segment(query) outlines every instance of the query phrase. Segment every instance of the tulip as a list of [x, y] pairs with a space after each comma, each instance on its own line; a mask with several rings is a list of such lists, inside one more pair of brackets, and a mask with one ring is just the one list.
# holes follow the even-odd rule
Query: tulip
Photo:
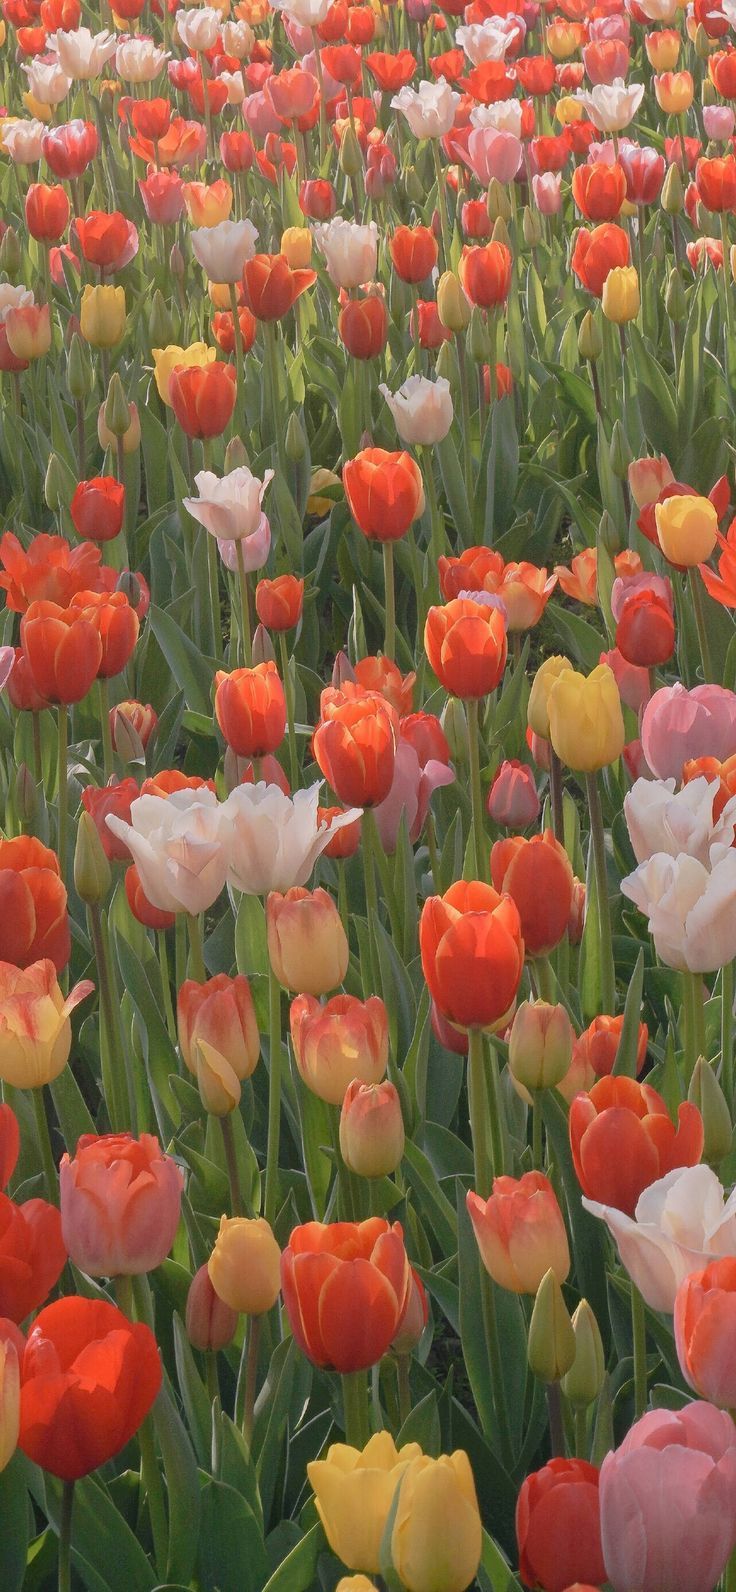
[[25, 217], [28, 230], [31, 236], [45, 243], [55, 242], [59, 240], [66, 229], [70, 215], [70, 204], [65, 190], [59, 185], [32, 184], [27, 191], [25, 201]]
[[519, 1180], [507, 1176], [495, 1177], [490, 1197], [485, 1201], [472, 1191], [467, 1193], [467, 1206], [484, 1267], [498, 1285], [516, 1293], [536, 1294], [542, 1278], [551, 1269], [560, 1283], [564, 1282], [570, 1270], [570, 1258], [564, 1222], [554, 1191], [547, 1178], [537, 1171], [527, 1173]]
[[572, 671], [572, 665], [567, 657], [557, 656], [549, 656], [540, 665], [533, 679], [527, 710], [527, 721], [534, 734], [545, 740], [550, 740], [549, 695], [557, 679], [567, 671]]
[[437, 262], [438, 256], [437, 242], [430, 228], [423, 226], [399, 226], [394, 232], [389, 241], [389, 249], [394, 267], [401, 280], [414, 285], [423, 282], [429, 277]]
[[87, 286], [83, 288], [80, 316], [80, 328], [82, 337], [93, 346], [103, 349], [113, 348], [121, 341], [125, 333], [126, 314], [125, 291], [122, 286]]
[[295, 628], [301, 618], [304, 592], [304, 580], [288, 573], [271, 580], [265, 578], [259, 581], [256, 588], [255, 597], [256, 612], [261, 623], [268, 629], [279, 633]]
[[573, 873], [567, 854], [550, 829], [529, 840], [517, 837], [496, 841], [491, 850], [491, 879], [495, 889], [513, 900], [518, 910], [526, 952], [532, 956], [547, 956], [566, 934], [573, 896]]
[[185, 1319], [185, 1325], [188, 1339], [193, 1346], [203, 1352], [216, 1352], [229, 1346], [239, 1325], [237, 1312], [224, 1303], [215, 1292], [210, 1278], [207, 1264], [203, 1264], [193, 1276], [187, 1296]]
[[258, 1316], [272, 1309], [280, 1293], [280, 1271], [281, 1253], [271, 1228], [265, 1219], [229, 1218], [223, 1214], [213, 1250], [207, 1263], [209, 1277], [218, 1298], [233, 1311]]
[[672, 563], [689, 568], [706, 561], [711, 555], [716, 545], [718, 526], [718, 512], [709, 499], [703, 497], [673, 495], [655, 506], [657, 537], [664, 556]]
[[443, 606], [430, 608], [425, 625], [424, 644], [430, 666], [446, 690], [463, 699], [477, 699], [495, 690], [502, 678], [507, 658], [506, 621], [500, 600], [478, 593], [457, 598]]
[[435, 1459], [422, 1455], [409, 1462], [400, 1480], [397, 1506], [391, 1533], [391, 1562], [407, 1592], [464, 1592], [474, 1580], [480, 1563], [482, 1544], [482, 1530], [473, 1475], [467, 1453], [459, 1450]]
[[394, 395], [384, 384], [379, 384], [379, 389], [392, 413], [400, 439], [404, 444], [430, 446], [442, 440], [447, 434], [453, 422], [453, 405], [449, 383], [442, 376], [431, 381], [419, 374], [407, 379]]
[[353, 519], [366, 537], [384, 542], [400, 539], [424, 510], [424, 493], [421, 473], [415, 461], [406, 452], [390, 452], [377, 448], [366, 448], [343, 466], [343, 485]]
[[626, 597], [618, 614], [615, 637], [617, 650], [624, 663], [649, 669], [665, 663], [671, 658], [675, 643], [675, 626], [671, 599], [651, 589], [639, 588]]
[[388, 1081], [378, 1084], [365, 1084], [355, 1077], [347, 1088], [342, 1104], [339, 1131], [341, 1154], [348, 1169], [358, 1176], [369, 1178], [389, 1176], [395, 1172], [403, 1157], [405, 1136], [399, 1095], [394, 1085]]
[[271, 892], [266, 901], [266, 923], [269, 958], [274, 975], [282, 987], [315, 996], [324, 995], [343, 982], [349, 959], [349, 950], [344, 928], [336, 906], [326, 891], [320, 888], [311, 892], [301, 887], [294, 887], [283, 894]]
[[696, 1107], [689, 1102], [679, 1104], [675, 1128], [660, 1095], [650, 1086], [622, 1076], [601, 1078], [587, 1094], [579, 1094], [573, 1101], [569, 1117], [569, 1134], [575, 1168], [584, 1196], [632, 1215], [642, 1192], [675, 1167], [696, 1165], [703, 1150], [703, 1121]]
[[422, 968], [431, 994], [443, 1016], [459, 1027], [495, 1029], [506, 1026], [514, 1002], [523, 966], [523, 944], [518, 910], [509, 897], [502, 897], [490, 886], [480, 882], [457, 881], [444, 896], [431, 896], [422, 909], [419, 933]]
[[214, 225], [198, 228], [192, 235], [192, 248], [194, 255], [211, 280], [220, 283], [236, 283], [240, 281], [246, 261], [253, 257], [258, 234], [256, 228], [247, 220], [236, 221], [224, 220]]
[[137, 1431], [160, 1389], [162, 1374], [158, 1348], [150, 1328], [142, 1323], [131, 1323], [124, 1314], [106, 1301], [71, 1296], [45, 1307], [36, 1318], [26, 1344], [21, 1369], [21, 1403], [19, 1447], [35, 1464], [68, 1482], [86, 1475], [116, 1455]]
[[323, 716], [314, 733], [312, 748], [315, 760], [340, 800], [358, 807], [376, 806], [388, 796], [393, 781], [396, 751], [396, 732], [395, 715], [385, 702], [373, 694], [367, 694], [323, 706]]
[[[216, 351], [203, 343], [194, 343], [185, 349], [175, 345], [167, 345], [165, 349], [153, 348], [152, 353], [154, 364], [154, 377], [159, 397], [168, 408], [172, 406], [170, 387], [172, 374], [178, 366], [207, 366], [216, 359]], [[195, 483], [200, 491], [198, 480], [195, 476]], [[206, 486], [212, 486], [209, 478]], [[186, 500], [188, 508], [192, 500]], [[201, 472], [209, 477], [210, 472]]]
[[573, 1366], [575, 1357], [575, 1336], [571, 1320], [554, 1270], [550, 1268], [544, 1275], [538, 1288], [529, 1324], [527, 1347], [527, 1361], [532, 1374], [540, 1381], [548, 1385], [560, 1383]]
[[0, 840], [0, 961], [12, 964], [14, 969], [25, 968], [48, 957], [59, 973], [67, 964], [71, 950], [66, 890], [61, 880], [58, 858], [55, 853], [32, 836], [19, 836], [9, 840]]
[[4, 325], [8, 345], [15, 358], [27, 362], [45, 356], [51, 348], [51, 325], [49, 304], [9, 308], [5, 316]]
[[625, 740], [625, 734], [620, 698], [614, 675], [607, 665], [599, 665], [586, 677], [573, 670], [563, 670], [550, 689], [547, 702], [551, 744], [560, 760], [575, 770], [591, 773], [613, 762], [620, 756]]
[[613, 223], [603, 223], [589, 232], [582, 228], [577, 233], [571, 260], [571, 265], [573, 272], [586, 290], [596, 297], [601, 299], [606, 278], [612, 269], [626, 267], [629, 263], [629, 242], [627, 232]]
[[[603, 1015], [596, 1017], [575, 1043], [575, 1057], [593, 1070], [597, 1078], [612, 1074], [623, 1028], [623, 1016], [614, 1017]], [[648, 1038], [648, 1026], [644, 1023], [639, 1023], [636, 1052], [636, 1074], [640, 1073], [646, 1061]]]
[[120, 212], [91, 211], [84, 217], [77, 217], [75, 223], [76, 236], [84, 259], [97, 266], [113, 272], [123, 268], [134, 256], [138, 247], [138, 235], [135, 226]]
[[151, 705], [130, 700], [126, 700], [116, 705], [110, 712], [109, 720], [113, 749], [119, 753], [124, 762], [123, 751], [126, 744], [126, 731], [136, 737], [144, 751], [158, 725], [158, 717]]
[[613, 221], [619, 215], [626, 196], [626, 180], [623, 168], [618, 162], [610, 165], [606, 162], [592, 161], [575, 169], [572, 180], [572, 192], [576, 205], [586, 220], [597, 222]]
[[322, 1005], [310, 995], [302, 994], [292, 1002], [290, 1013], [290, 1029], [296, 1064], [303, 1081], [311, 1091], [330, 1104], [341, 1106], [350, 1085], [356, 1080], [367, 1085], [377, 1085], [385, 1077], [388, 1061], [388, 1019], [383, 1000], [374, 996], [363, 1002], [352, 996], [338, 995]]
[[143, 1133], [138, 1140], [129, 1134], [84, 1135], [79, 1139], [74, 1157], [65, 1152], [59, 1167], [62, 1237], [73, 1263], [89, 1276], [137, 1275], [159, 1267], [171, 1250], [179, 1221], [183, 1177], [173, 1158], [163, 1154], [155, 1136]]
[[221, 807], [211, 790], [182, 790], [164, 798], [143, 795], [132, 803], [130, 824], [111, 814], [107, 818], [108, 826], [127, 846], [137, 866], [141, 884], [151, 904], [160, 911], [171, 912], [185, 911], [193, 915], [208, 909], [223, 889], [229, 864], [223, 825], [225, 803]]
[[658, 954], [667, 965], [691, 973], [711, 972], [727, 964], [736, 953], [733, 925], [733, 911], [736, 894], [736, 853], [727, 849], [710, 868], [684, 852], [673, 858], [665, 853], [656, 853], [621, 882], [621, 891], [645, 914]]
[[681, 780], [684, 762], [703, 756], [712, 756], [723, 762], [736, 751], [736, 694], [717, 685], [705, 684], [688, 691], [677, 681], [672, 687], [663, 687], [652, 696], [643, 713], [641, 728], [642, 745], [647, 764], [657, 778]]
[[386, 1351], [400, 1323], [409, 1294], [411, 1277], [400, 1226], [375, 1217], [362, 1222], [322, 1224], [314, 1221], [293, 1229], [281, 1261], [282, 1292], [292, 1332], [300, 1349], [318, 1366], [330, 1367], [344, 1374], [376, 1364]]
[[551, 1005], [543, 1001], [525, 1002], [517, 1008], [509, 1036], [509, 1069], [513, 1078], [528, 1090], [553, 1088], [564, 1079], [571, 1065], [573, 1050], [573, 1030], [565, 1008], [560, 1005]]
[[25, 969], [0, 961], [0, 1079], [16, 1088], [39, 1088], [57, 1078], [67, 1063], [71, 1047], [70, 1012], [93, 991], [94, 985], [88, 981], [79, 982], [66, 997], [61, 993], [53, 961], [46, 959], [31, 963]]
[[422, 1456], [418, 1443], [408, 1443], [398, 1450], [388, 1431], [380, 1431], [372, 1436], [362, 1451], [344, 1444], [331, 1444], [324, 1459], [310, 1461], [307, 1466], [308, 1479], [314, 1491], [317, 1511], [332, 1551], [350, 1569], [364, 1569], [377, 1575], [381, 1568], [381, 1542], [398, 1484], [410, 1463]]
[[575, 1409], [583, 1409], [594, 1402], [600, 1394], [606, 1375], [605, 1354], [597, 1321], [587, 1301], [582, 1298], [572, 1317], [572, 1325], [575, 1344], [575, 1358], [570, 1368], [561, 1379], [562, 1391]]
[[537, 821], [540, 811], [540, 803], [532, 771], [529, 766], [511, 758], [501, 763], [494, 776], [487, 800], [487, 811], [495, 824], [517, 830], [525, 829]]
[[461, 332], [466, 329], [470, 321], [472, 311], [470, 302], [458, 277], [449, 270], [443, 273], [437, 285], [437, 314], [442, 327], [446, 328], [448, 333]]
[[105, 592], [78, 592], [72, 599], [68, 612], [94, 627], [101, 643], [101, 652], [96, 674], [102, 678], [112, 677], [121, 672], [132, 656], [139, 634], [140, 622], [137, 614], [122, 591], [117, 589], [109, 594]]
[[463, 290], [470, 302], [484, 309], [493, 309], [507, 300], [510, 289], [512, 266], [512, 256], [507, 246], [501, 242], [493, 242], [484, 246], [464, 246], [458, 270]]
[[20, 1374], [18, 1349], [12, 1339], [6, 1338], [0, 1342], [0, 1473], [8, 1466], [17, 1446], [20, 1422]]
[[448, 765], [449, 749], [446, 744], [439, 757], [432, 756], [433, 746], [424, 747], [422, 735], [405, 733], [411, 721], [404, 720], [395, 758], [392, 783], [386, 798], [374, 808], [377, 831], [386, 855], [393, 855], [397, 847], [401, 822], [405, 819], [411, 842], [416, 842], [426, 822], [431, 797], [435, 789], [454, 783], [455, 775]]
[[631, 843], [637, 862], [641, 864], [660, 852], [676, 858], [683, 852], [708, 868], [713, 844], [732, 845], [736, 828], [736, 800], [729, 796], [719, 807], [718, 817], [714, 818], [714, 806], [720, 789], [716, 779], [702, 775], [688, 780], [679, 792], [675, 792], [675, 780], [638, 779], [624, 798], [624, 813]]
[[196, 365], [173, 368], [169, 382], [169, 396], [176, 420], [190, 438], [208, 438], [221, 435], [231, 419], [236, 399], [236, 373], [234, 367], [215, 360], [202, 366]]
[[634, 266], [613, 267], [606, 277], [602, 292], [602, 310], [606, 318], [619, 326], [637, 318], [640, 308], [640, 290], [638, 272]]
[[258, 254], [246, 262], [243, 274], [244, 295], [247, 306], [259, 321], [271, 321], [283, 318], [295, 302], [316, 280], [316, 272], [310, 269], [293, 269], [285, 252], [277, 254]]
[[54, 35], [56, 52], [62, 70], [75, 81], [88, 81], [100, 74], [106, 64], [115, 53], [117, 46], [116, 36], [104, 30], [94, 35], [86, 26], [77, 26], [68, 31], [59, 28]]
[[105, 542], [117, 536], [122, 528], [125, 500], [125, 486], [110, 476], [93, 478], [79, 483], [71, 500], [70, 511], [75, 529], [80, 537], [98, 542]]
[[239, 757], [259, 758], [276, 751], [282, 742], [286, 725], [286, 701], [282, 684], [275, 663], [266, 661], [251, 668], [236, 669], [229, 674], [219, 670], [216, 675], [215, 716], [224, 738]]
[[731, 1417], [706, 1403], [694, 1402], [677, 1412], [663, 1409], [646, 1413], [631, 1429], [619, 1447], [606, 1455], [600, 1473], [600, 1524], [605, 1569], [600, 1578], [607, 1576], [615, 1592], [712, 1592], [736, 1543], [736, 1525], [731, 1504], [736, 1477], [736, 1447]]
[[654, 77], [653, 84], [657, 102], [665, 114], [679, 116], [684, 114], [692, 104], [694, 92], [693, 76], [687, 71], [670, 71]]
[[422, 80], [417, 91], [406, 85], [391, 99], [391, 108], [400, 112], [405, 118], [416, 139], [437, 139], [445, 136], [451, 130], [460, 96], [452, 90], [446, 80], [442, 77], [436, 82]]
[[189, 219], [193, 226], [200, 229], [217, 226], [228, 218], [232, 205], [232, 187], [225, 179], [220, 178], [210, 185], [204, 182], [189, 181], [183, 185], [182, 192]]
[[317, 861], [335, 834], [359, 817], [359, 810], [338, 811], [328, 820], [318, 817], [319, 783], [288, 797], [274, 784], [238, 785], [231, 793], [222, 809], [230, 841], [228, 876], [232, 888], [250, 894], [266, 895], [270, 890], [284, 891], [307, 882]]
[[18, 1205], [2, 1193], [0, 1197], [0, 1315], [18, 1324], [42, 1305], [51, 1290], [57, 1283], [67, 1259], [67, 1253], [62, 1239], [61, 1220], [58, 1210], [43, 1199], [34, 1199]]
[[582, 1202], [592, 1214], [605, 1222], [616, 1244], [621, 1261], [647, 1304], [657, 1312], [673, 1315], [678, 1288], [691, 1273], [701, 1270], [717, 1255], [736, 1251], [736, 1212], [732, 1198], [726, 1202], [722, 1185], [714, 1172], [706, 1165], [675, 1168], [643, 1190], [636, 1204], [633, 1217], [613, 1206], [586, 1199]]
[[554, 1457], [540, 1470], [527, 1475], [517, 1499], [516, 1520], [520, 1575], [526, 1586], [544, 1585], [546, 1592], [565, 1592], [575, 1578], [598, 1586], [606, 1578], [601, 1541], [599, 1510], [599, 1471], [583, 1459], [567, 1459]]
[[686, 1380], [699, 1396], [722, 1408], [730, 1409], [736, 1401], [736, 1387], [731, 1350], [734, 1312], [733, 1295], [736, 1290], [736, 1258], [729, 1256], [712, 1260], [703, 1268], [687, 1275], [678, 1288], [674, 1305], [674, 1332], [680, 1368]]

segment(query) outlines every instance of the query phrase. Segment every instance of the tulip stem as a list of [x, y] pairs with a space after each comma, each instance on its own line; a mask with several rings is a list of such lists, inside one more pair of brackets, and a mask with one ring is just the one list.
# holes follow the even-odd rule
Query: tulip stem
[[396, 1362], [397, 1372], [397, 1386], [399, 1406], [399, 1420], [402, 1427], [408, 1419], [411, 1413], [412, 1406], [410, 1382], [411, 1355], [407, 1354], [399, 1354]]
[[483, 1035], [479, 1028], [471, 1028], [468, 1032], [468, 1093], [469, 1113], [474, 1162], [474, 1183], [476, 1192], [484, 1201], [490, 1195], [494, 1169], [489, 1132], [490, 1121], [485, 1072]]
[[553, 831], [555, 838], [560, 844], [564, 845], [564, 817], [562, 768], [560, 760], [553, 748], [550, 745], [550, 763], [549, 776]]
[[162, 995], [167, 1031], [173, 1044], [177, 1042], [177, 1025], [171, 995], [171, 989], [168, 950], [165, 930], [159, 930], [157, 934], [157, 945]]
[[431, 141], [436, 179], [438, 208], [440, 217], [444, 270], [451, 270], [450, 236], [444, 179], [440, 158], [438, 139], [433, 137]]
[[71, 1586], [71, 1534], [75, 1481], [64, 1481], [62, 1494], [58, 1554], [58, 1592], [70, 1592]]
[[[124, 1095], [122, 1091], [124, 1064], [118, 1024], [119, 1004], [111, 967], [109, 940], [104, 930], [102, 912], [99, 902], [88, 907], [88, 919], [98, 973], [100, 1013], [103, 1032], [100, 1050], [103, 1090], [112, 1132], [122, 1132], [126, 1125], [126, 1111]], [[130, 1128], [135, 1128], [131, 1117]]]
[[106, 678], [99, 678], [98, 683], [99, 705], [101, 736], [103, 755], [103, 768], [105, 780], [108, 781], [113, 773], [113, 751], [109, 717], [109, 700], [108, 683]]
[[58, 814], [57, 845], [61, 880], [65, 885], [67, 881], [68, 820], [68, 709], [66, 703], [59, 703], [57, 715], [58, 730], [57, 747], [58, 789]]
[[478, 880], [483, 877], [486, 842], [484, 827], [480, 763], [479, 703], [477, 698], [470, 698], [467, 703], [468, 740], [471, 788], [471, 802], [475, 857], [475, 875]]
[[703, 678], [705, 683], [712, 683], [715, 677], [713, 670], [708, 634], [703, 605], [703, 593], [699, 573], [694, 567], [688, 571], [691, 596], [699, 643], [703, 672]]
[[242, 1217], [245, 1213], [245, 1205], [241, 1189], [232, 1122], [232, 1114], [228, 1113], [219, 1118], [230, 1190], [232, 1213], [233, 1217]]
[[384, 541], [383, 547], [384, 590], [385, 594], [385, 634], [384, 651], [387, 658], [394, 662], [396, 649], [396, 615], [395, 590], [394, 553], [392, 541]]
[[601, 1011], [608, 1015], [615, 1015], [616, 992], [607, 872], [604, 826], [596, 773], [589, 773], [585, 776], [590, 818], [590, 830], [595, 872], [600, 948], [600, 989]]
[[205, 983], [207, 977], [204, 956], [202, 932], [200, 919], [198, 915], [187, 913], [187, 921], [190, 949], [190, 959], [191, 975], [198, 983]]
[[168, 1529], [160, 1465], [156, 1453], [152, 1416], [147, 1414], [137, 1433], [141, 1457], [141, 1488], [147, 1499], [153, 1544], [153, 1555], [157, 1573], [161, 1575], [165, 1572], [168, 1554]]
[[543, 1151], [541, 1095], [539, 1090], [534, 1090], [532, 1096], [532, 1159], [533, 1169], [541, 1171], [543, 1168]]
[[244, 559], [242, 540], [238, 539], [235, 543], [240, 600], [241, 620], [241, 639], [243, 663], [246, 667], [251, 667], [252, 661], [252, 621], [250, 597]]
[[[235, 283], [231, 282], [229, 286], [230, 303], [233, 322], [234, 344], [236, 368], [237, 402], [241, 406], [244, 401], [244, 366], [242, 340], [240, 330], [238, 301]], [[238, 427], [236, 422], [235, 429], [237, 434]]]
[[633, 1350], [635, 1419], [638, 1420], [645, 1412], [647, 1405], [647, 1369], [646, 1346], [646, 1328], [644, 1308], [644, 1302], [638, 1288], [632, 1283], [631, 1292], [631, 1315]]
[[565, 1457], [566, 1450], [560, 1386], [559, 1380], [546, 1385], [546, 1395], [551, 1452], [553, 1457]]
[[366, 912], [369, 942], [369, 967], [370, 985], [369, 994], [377, 994], [380, 980], [380, 963], [377, 952], [376, 927], [379, 921], [379, 913], [376, 883], [375, 862], [373, 849], [375, 832], [375, 822], [372, 809], [368, 808], [364, 812], [361, 829], [365, 888]]
[[689, 1086], [697, 1061], [701, 1055], [707, 1060], [707, 1048], [702, 975], [683, 972], [683, 1008], [685, 1023], [684, 1046], [685, 1076], [685, 1087]]
[[251, 1447], [254, 1419], [254, 1411], [257, 1388], [257, 1378], [261, 1329], [261, 1316], [251, 1316], [248, 1321], [248, 1337], [243, 1423], [243, 1434], [249, 1448]]
[[575, 1454], [577, 1458], [588, 1459], [589, 1453], [586, 1410], [584, 1406], [576, 1404], [574, 1408], [574, 1438]]
[[293, 683], [290, 671], [286, 640], [286, 634], [283, 630], [279, 632], [279, 650], [282, 676], [287, 712], [287, 728], [289, 761], [290, 781], [293, 792], [297, 788], [299, 774], [295, 728], [295, 712]]
[[269, 1091], [266, 1168], [264, 1202], [264, 1216], [273, 1228], [277, 1212], [281, 1097], [281, 989], [269, 961]]
[[38, 1145], [42, 1160], [49, 1201], [54, 1204], [58, 1204], [58, 1178], [52, 1150], [43, 1087], [32, 1088], [31, 1093], [36, 1122]]
[[734, 1001], [734, 962], [729, 962], [721, 969], [721, 998], [722, 1004], [721, 1027], [721, 1075], [720, 1082], [730, 1109], [732, 1112], [734, 1092], [733, 1059], [734, 1021], [733, 1013]]
[[364, 1448], [370, 1437], [370, 1432], [366, 1376], [363, 1370], [343, 1373], [341, 1378], [343, 1401], [345, 1440], [348, 1445], [360, 1450]]

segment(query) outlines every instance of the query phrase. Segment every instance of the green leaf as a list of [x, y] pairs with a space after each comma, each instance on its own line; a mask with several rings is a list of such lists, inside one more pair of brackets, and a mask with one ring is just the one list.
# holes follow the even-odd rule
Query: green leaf
[[214, 661], [204, 657], [200, 650], [165, 611], [152, 604], [148, 615], [149, 623], [163, 655], [170, 668], [176, 687], [182, 690], [189, 709], [211, 720], [212, 708], [212, 687], [216, 665]]
[[492, 1592], [522, 1592], [521, 1584], [512, 1571], [501, 1550], [488, 1533], [484, 1530], [481, 1563], [481, 1586], [485, 1585]]
[[605, 1277], [604, 1239], [604, 1225], [585, 1210], [573, 1163], [569, 1140], [567, 1114], [561, 1097], [554, 1090], [544, 1090], [541, 1095], [543, 1117], [554, 1160], [563, 1182], [572, 1236], [577, 1280], [582, 1296], [588, 1299], [604, 1336], [608, 1317]]
[[613, 1071], [614, 1075], [625, 1075], [635, 1079], [637, 1071], [637, 1051], [644, 980], [644, 952], [642, 948], [638, 955], [633, 976], [628, 988], [624, 1013], [624, 1019], [614, 1062]]
[[251, 1507], [243, 1496], [228, 1484], [200, 1473], [202, 1483], [198, 1565], [200, 1586], [215, 1589], [219, 1592], [262, 1592], [267, 1576], [267, 1562], [262, 1532]]
[[435, 452], [439, 462], [440, 470], [451, 517], [454, 522], [460, 541], [466, 546], [471, 545], [473, 533], [466, 488], [457, 449], [450, 431], [443, 440], [436, 445]]
[[166, 1571], [168, 1579], [189, 1582], [195, 1565], [199, 1532], [200, 1494], [196, 1461], [189, 1436], [165, 1384], [153, 1406], [153, 1421], [160, 1448], [167, 1488], [169, 1523], [169, 1550]]
[[2, 1567], [2, 1582], [3, 1592], [21, 1592], [24, 1582], [29, 1539], [30, 1508], [22, 1461], [17, 1463], [15, 1455], [0, 1476], [0, 1563]]
[[263, 1592], [311, 1592], [316, 1583], [316, 1571], [318, 1554], [324, 1545], [324, 1533], [320, 1522], [311, 1527], [294, 1549], [284, 1558], [278, 1568], [266, 1583]]

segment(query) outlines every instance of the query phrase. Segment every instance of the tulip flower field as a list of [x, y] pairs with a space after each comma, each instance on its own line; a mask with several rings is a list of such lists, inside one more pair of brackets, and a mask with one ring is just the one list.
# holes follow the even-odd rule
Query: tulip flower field
[[0, 0], [0, 1592], [736, 1592], [736, 0], [105, 0]]

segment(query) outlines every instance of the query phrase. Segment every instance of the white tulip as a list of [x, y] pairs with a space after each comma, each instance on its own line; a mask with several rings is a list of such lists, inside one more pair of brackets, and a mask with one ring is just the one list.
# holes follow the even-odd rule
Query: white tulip
[[2, 141], [4, 150], [16, 165], [34, 165], [40, 160], [42, 153], [42, 140], [45, 129], [44, 123], [34, 119], [11, 121], [2, 131]]
[[362, 225], [337, 216], [328, 222], [316, 224], [313, 230], [315, 239], [326, 260], [328, 274], [336, 287], [348, 290], [374, 280], [376, 272], [378, 239], [378, 230], [375, 222]]
[[56, 59], [44, 60], [40, 58], [35, 58], [22, 67], [28, 79], [28, 90], [39, 103], [54, 107], [66, 97], [71, 87], [72, 79], [64, 71]]
[[644, 97], [644, 85], [636, 83], [627, 86], [622, 78], [617, 78], [610, 84], [598, 84], [588, 90], [578, 90], [576, 97], [582, 104], [589, 119], [600, 132], [618, 132], [631, 123]]
[[621, 891], [646, 915], [657, 953], [663, 962], [674, 969], [699, 973], [716, 971], [736, 957], [736, 850], [717, 845], [712, 848], [710, 869], [696, 858], [682, 853], [675, 857], [662, 852], [656, 853], [621, 881]]
[[713, 802], [719, 788], [719, 781], [698, 777], [675, 792], [675, 779], [661, 780], [638, 779], [624, 799], [624, 812], [633, 849], [638, 863], [644, 862], [656, 853], [666, 853], [674, 858], [683, 853], [696, 858], [707, 867], [710, 863], [711, 847], [715, 843], [731, 846], [736, 828], [736, 797], [729, 798], [717, 822], [713, 822]]
[[157, 77], [168, 58], [169, 53], [157, 47], [151, 38], [132, 37], [122, 41], [118, 46], [115, 59], [116, 71], [119, 77], [125, 81], [133, 83], [149, 82]]
[[142, 887], [152, 905], [162, 911], [197, 914], [211, 907], [225, 885], [229, 861], [225, 812], [226, 804], [219, 803], [213, 791], [205, 788], [177, 790], [166, 798], [146, 794], [132, 802], [130, 824], [110, 813], [107, 818], [108, 828], [128, 846], [139, 873]]
[[201, 227], [192, 232], [191, 239], [193, 253], [211, 281], [221, 284], [239, 282], [242, 276], [244, 264], [254, 256], [258, 231], [248, 219], [238, 221], [226, 219], [210, 227]]
[[454, 124], [456, 108], [460, 101], [460, 95], [453, 90], [443, 76], [435, 82], [421, 81], [417, 90], [405, 86], [391, 99], [391, 107], [402, 113], [415, 137], [419, 139], [440, 138], [449, 132]]
[[57, 55], [62, 70], [73, 80], [86, 81], [98, 76], [115, 53], [119, 45], [117, 36], [105, 30], [93, 35], [88, 27], [81, 27], [71, 31], [59, 30], [47, 40], [47, 49]]
[[414, 375], [406, 380], [394, 395], [383, 383], [378, 387], [392, 413], [400, 439], [406, 444], [432, 445], [442, 440], [448, 433], [453, 421], [453, 404], [449, 382], [441, 377], [431, 380], [419, 375]]
[[206, 6], [189, 10], [180, 10], [176, 15], [176, 29], [180, 38], [187, 48], [194, 53], [201, 53], [211, 49], [217, 40], [221, 25], [220, 13], [212, 7]]
[[262, 480], [254, 476], [245, 466], [237, 468], [221, 478], [208, 471], [201, 471], [194, 478], [199, 496], [195, 498], [184, 498], [182, 502], [192, 517], [217, 539], [228, 542], [236, 542], [252, 536], [259, 531], [264, 515], [262, 509], [263, 496], [275, 472], [267, 469]]
[[725, 1202], [724, 1191], [716, 1174], [705, 1165], [675, 1169], [653, 1183], [640, 1195], [633, 1219], [617, 1209], [583, 1198], [584, 1208], [605, 1222], [617, 1246], [622, 1263], [647, 1304], [655, 1311], [672, 1314], [678, 1286], [690, 1272], [701, 1269], [717, 1256], [736, 1255], [736, 1193]]
[[328, 822], [318, 821], [319, 783], [286, 796], [275, 784], [241, 784], [231, 792], [223, 808], [228, 837], [229, 853], [228, 882], [233, 889], [251, 895], [263, 895], [272, 890], [284, 892], [292, 887], [305, 885], [317, 861], [335, 832], [360, 816], [361, 809], [350, 809]]

